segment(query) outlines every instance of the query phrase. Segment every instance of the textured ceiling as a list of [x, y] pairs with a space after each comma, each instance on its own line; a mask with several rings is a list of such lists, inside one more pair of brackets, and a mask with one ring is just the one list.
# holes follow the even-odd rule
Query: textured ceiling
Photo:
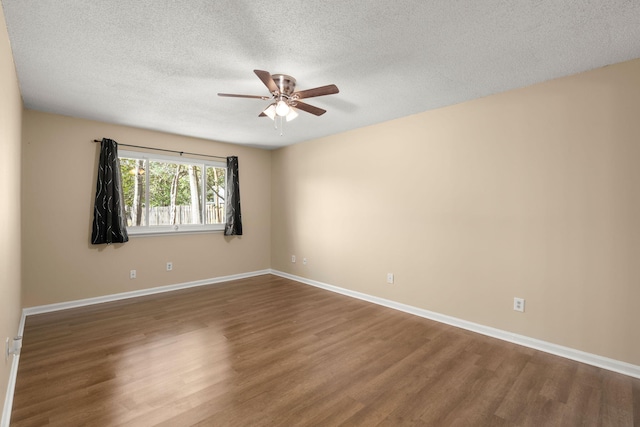
[[[622, 0], [454, 0], [246, 1], [104, 0], [91, 2], [84, 0], [2, 0], [25, 108], [227, 142], [270, 148], [320, 137], [640, 57], [640, 1]], [[297, 119], [286, 124], [283, 137], [274, 129], [272, 120], [256, 117], [269, 103], [260, 99], [218, 98], [217, 92], [268, 95], [268, 90], [253, 73], [254, 68], [295, 76], [300, 90], [333, 83], [341, 89], [339, 94], [309, 99], [308, 103], [329, 111], [318, 118], [302, 111]]]

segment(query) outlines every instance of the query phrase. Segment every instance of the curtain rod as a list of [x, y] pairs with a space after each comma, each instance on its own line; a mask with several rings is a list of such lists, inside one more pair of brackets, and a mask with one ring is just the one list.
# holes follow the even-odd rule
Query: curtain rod
[[[175, 153], [181, 156], [184, 154], [205, 157], [224, 159], [226, 160], [226, 157], [209, 155], [173, 150], [156, 148], [136, 145], [124, 144], [117, 143], [118, 146], [132, 147], [137, 148], [153, 150], [165, 152]], [[94, 139], [93, 142], [98, 144], [101, 140]]]

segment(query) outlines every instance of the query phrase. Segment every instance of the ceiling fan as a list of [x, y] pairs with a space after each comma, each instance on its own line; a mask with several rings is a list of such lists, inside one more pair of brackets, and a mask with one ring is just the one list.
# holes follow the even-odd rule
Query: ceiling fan
[[297, 109], [319, 116], [327, 111], [301, 101], [303, 99], [320, 96], [335, 94], [339, 92], [337, 86], [333, 84], [300, 91], [295, 91], [296, 79], [290, 76], [283, 74], [275, 74], [271, 75], [268, 71], [260, 70], [254, 70], [254, 72], [266, 86], [271, 94], [270, 96], [247, 95], [222, 93], [218, 93], [218, 96], [227, 97], [253, 98], [273, 101], [266, 109], [259, 114], [259, 117], [268, 117], [274, 120], [278, 117], [279, 119], [285, 118], [287, 122], [294, 119], [298, 116]]

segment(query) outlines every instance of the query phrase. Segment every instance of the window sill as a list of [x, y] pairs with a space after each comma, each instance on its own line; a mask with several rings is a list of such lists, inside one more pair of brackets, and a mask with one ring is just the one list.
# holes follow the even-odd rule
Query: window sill
[[127, 230], [129, 237], [139, 237], [177, 235], [191, 234], [214, 233], [224, 232], [224, 224], [204, 227], [200, 226], [188, 226], [184, 225], [177, 227], [141, 227], [140, 229], [128, 228]]

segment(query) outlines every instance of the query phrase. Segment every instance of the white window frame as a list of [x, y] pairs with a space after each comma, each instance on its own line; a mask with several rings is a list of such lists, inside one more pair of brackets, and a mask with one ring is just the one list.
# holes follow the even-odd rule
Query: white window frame
[[[118, 157], [145, 161], [145, 170], [149, 170], [147, 161], [163, 161], [180, 164], [193, 165], [202, 165], [202, 182], [203, 208], [206, 204], [206, 166], [227, 169], [226, 162], [218, 161], [206, 160], [184, 156], [174, 156], [123, 150], [119, 150]], [[142, 236], [197, 233], [210, 232], [223, 232], [226, 224], [222, 223], [220, 224], [186, 224], [174, 225], [152, 226], [148, 225], [142, 226], [128, 226], [127, 231], [130, 236]], [[149, 179], [145, 178], [145, 206], [147, 222], [149, 217]]]

